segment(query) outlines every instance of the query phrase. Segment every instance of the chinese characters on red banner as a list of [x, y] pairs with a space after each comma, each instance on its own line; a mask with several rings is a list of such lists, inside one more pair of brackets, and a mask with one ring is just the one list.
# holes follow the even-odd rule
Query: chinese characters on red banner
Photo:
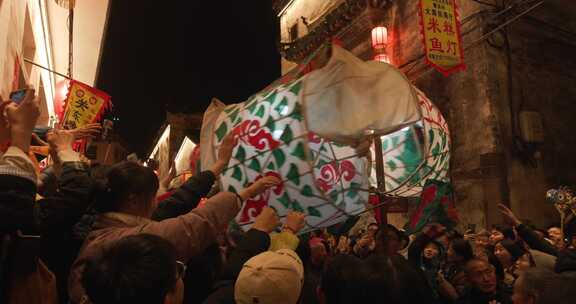
[[426, 62], [437, 69], [445, 75], [465, 68], [462, 51], [460, 33], [455, 0], [420, 0], [419, 14], [421, 19], [421, 30], [424, 42], [426, 57]]
[[79, 82], [72, 80], [70, 83], [69, 92], [66, 101], [64, 116], [62, 120], [62, 125], [69, 129], [75, 129], [97, 121], [105, 109], [110, 106], [110, 98], [106, 93]]

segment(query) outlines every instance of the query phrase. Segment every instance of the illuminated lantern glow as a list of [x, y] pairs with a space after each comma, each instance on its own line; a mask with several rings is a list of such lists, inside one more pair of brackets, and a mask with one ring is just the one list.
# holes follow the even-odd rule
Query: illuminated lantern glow
[[372, 42], [372, 47], [376, 50], [384, 50], [388, 41], [388, 37], [387, 28], [383, 26], [378, 26], [373, 28], [371, 32]]
[[374, 56], [374, 60], [377, 61], [384, 62], [389, 64], [390, 62], [390, 60], [387, 54], [383, 53], [381, 54], [377, 54]]
[[69, 80], [65, 79], [60, 81], [56, 84], [55, 90], [54, 105], [55, 112], [58, 118], [61, 119], [63, 114], [64, 108], [64, 104], [68, 93], [69, 87]]

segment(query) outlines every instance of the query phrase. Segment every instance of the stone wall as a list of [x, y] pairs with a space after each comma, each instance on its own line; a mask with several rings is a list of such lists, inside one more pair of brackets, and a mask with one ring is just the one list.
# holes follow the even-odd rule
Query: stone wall
[[[436, 72], [426, 72], [422, 64], [405, 64], [422, 54], [418, 28], [415, 1], [397, 1], [390, 12], [390, 24], [393, 24], [391, 52], [394, 64], [401, 67], [409, 76], [439, 107], [448, 120], [452, 135], [452, 155], [451, 172], [463, 226], [472, 223], [482, 228], [502, 221], [496, 207], [499, 202], [508, 203], [521, 219], [541, 227], [557, 222], [559, 217], [553, 207], [545, 202], [545, 190], [560, 185], [576, 185], [576, 177], [573, 173], [576, 168], [576, 135], [572, 130], [576, 125], [572, 118], [576, 112], [575, 96], [576, 86], [576, 62], [572, 55], [576, 49], [574, 38], [575, 24], [556, 19], [555, 7], [543, 5], [489, 38], [465, 51], [466, 71], [444, 77]], [[490, 19], [488, 14], [471, 18], [467, 17], [488, 8], [470, 1], [457, 1], [463, 22], [463, 40], [465, 48], [475, 42], [486, 32], [505, 21], [501, 19]], [[519, 111], [535, 111], [541, 113], [545, 134], [545, 143], [538, 145], [520, 142]], [[509, 15], [517, 15], [528, 7], [522, 6]], [[568, 27], [559, 29], [553, 24], [561, 24]], [[505, 37], [509, 39], [509, 55]]]
[[[494, 97], [495, 102], [502, 105], [501, 118], [505, 125], [505, 134], [508, 157], [508, 178], [511, 205], [521, 218], [529, 220], [540, 227], [558, 221], [558, 214], [551, 205], [545, 202], [544, 194], [547, 189], [561, 185], [576, 186], [576, 134], [574, 130], [576, 126], [576, 60], [574, 56], [576, 49], [576, 22], [563, 22], [560, 15], [555, 14], [555, 6], [546, 4], [528, 16], [523, 18], [508, 28], [508, 33], [510, 44], [510, 67], [512, 79], [510, 94], [501, 94]], [[518, 136], [519, 131], [517, 115], [512, 118], [510, 108], [515, 113], [523, 111], [534, 111], [540, 113], [545, 134], [543, 143], [535, 145], [512, 141], [513, 136]], [[501, 50], [493, 48], [495, 56], [505, 57], [506, 49]], [[500, 80], [508, 74], [502, 73]], [[506, 62], [498, 62], [502, 67]]]

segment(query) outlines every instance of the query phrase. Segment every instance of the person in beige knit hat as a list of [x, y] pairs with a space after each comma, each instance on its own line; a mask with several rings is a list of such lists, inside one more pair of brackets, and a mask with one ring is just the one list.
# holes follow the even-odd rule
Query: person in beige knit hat
[[241, 271], [235, 284], [235, 290], [234, 295], [236, 303], [241, 304], [264, 304], [268, 303], [275, 304], [283, 303], [290, 304], [294, 304], [298, 301], [303, 283], [304, 271], [302, 262], [296, 253], [289, 249], [281, 249], [277, 251], [267, 251], [253, 257], [245, 263]]

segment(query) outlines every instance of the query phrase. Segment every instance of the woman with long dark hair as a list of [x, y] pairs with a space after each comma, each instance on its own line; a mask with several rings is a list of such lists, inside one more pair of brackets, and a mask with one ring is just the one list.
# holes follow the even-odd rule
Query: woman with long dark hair
[[265, 190], [279, 183], [278, 179], [271, 177], [261, 179], [239, 193], [223, 192], [217, 194], [209, 199], [204, 206], [196, 208], [180, 216], [159, 221], [150, 220], [156, 207], [155, 197], [159, 186], [159, 181], [152, 169], [142, 166], [135, 162], [126, 161], [114, 165], [108, 173], [106, 186], [97, 200], [98, 209], [101, 213], [97, 215], [93, 226], [93, 230], [88, 236], [78, 257], [73, 266], [69, 280], [69, 293], [73, 303], [80, 303], [86, 300], [85, 293], [80, 283], [85, 262], [110, 243], [126, 236], [143, 233], [147, 233], [160, 236], [171, 242], [175, 247], [178, 260], [186, 262], [192, 257], [200, 253], [214, 241], [217, 232], [232, 220], [240, 210], [243, 201], [261, 193]]

